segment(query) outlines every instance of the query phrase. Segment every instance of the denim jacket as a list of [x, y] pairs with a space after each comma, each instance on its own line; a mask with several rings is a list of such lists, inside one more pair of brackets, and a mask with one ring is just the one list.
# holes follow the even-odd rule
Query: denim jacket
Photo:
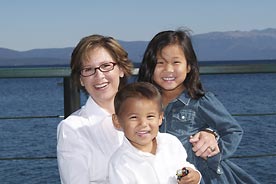
[[[242, 128], [221, 103], [211, 92], [206, 92], [204, 96], [199, 99], [193, 99], [184, 91], [180, 96], [167, 105], [164, 111], [164, 117], [163, 122], [160, 128], [160, 132], [167, 132], [178, 137], [187, 151], [188, 156], [187, 160], [195, 165], [202, 175], [202, 179], [201, 183], [258, 183], [257, 181], [236, 165], [228, 160], [227, 160], [236, 150], [242, 138], [243, 132]], [[200, 157], [197, 157], [192, 150], [192, 145], [189, 141], [189, 137], [206, 128], [210, 128], [216, 131], [220, 137], [218, 144], [220, 149], [220, 153], [205, 160]]]

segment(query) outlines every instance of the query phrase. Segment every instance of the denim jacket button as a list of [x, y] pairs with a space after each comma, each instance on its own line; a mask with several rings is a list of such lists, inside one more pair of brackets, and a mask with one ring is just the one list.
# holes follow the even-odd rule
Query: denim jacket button
[[223, 174], [223, 173], [220, 167], [218, 167], [217, 170], [217, 174]]

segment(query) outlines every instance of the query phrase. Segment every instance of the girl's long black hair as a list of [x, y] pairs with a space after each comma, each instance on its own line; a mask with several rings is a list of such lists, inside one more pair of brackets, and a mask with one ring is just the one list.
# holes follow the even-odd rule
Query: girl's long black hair
[[189, 65], [191, 69], [183, 83], [187, 90], [189, 95], [193, 98], [197, 99], [203, 96], [204, 92], [200, 79], [199, 72], [199, 68], [197, 58], [194, 50], [192, 44], [189, 32], [190, 31], [186, 30], [179, 29], [175, 31], [169, 30], [160, 32], [154, 36], [152, 40], [149, 43], [144, 54], [142, 62], [139, 69], [138, 77], [137, 81], [143, 81], [147, 82], [154, 83], [153, 78], [154, 71], [156, 66], [157, 60], [156, 58], [157, 54], [161, 52], [163, 48], [169, 45], [178, 44], [182, 49], [187, 61], [187, 65]]

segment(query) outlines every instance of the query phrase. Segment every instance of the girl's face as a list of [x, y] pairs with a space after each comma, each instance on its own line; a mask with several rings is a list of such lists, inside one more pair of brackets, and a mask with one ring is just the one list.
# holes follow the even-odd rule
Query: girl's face
[[158, 133], [159, 127], [161, 124], [163, 115], [158, 104], [156, 101], [143, 98], [142, 99], [136, 98], [128, 98], [122, 105], [121, 109], [121, 113], [119, 116], [113, 115], [113, 122], [115, 127], [123, 129], [125, 135], [133, 146], [140, 150], [153, 153], [155, 150], [154, 140]]
[[169, 45], [163, 48], [160, 53], [157, 54], [157, 63], [154, 71], [153, 78], [154, 82], [160, 86], [162, 93], [171, 92], [176, 93], [174, 94], [179, 95], [185, 88], [184, 84], [183, 83], [186, 78], [188, 72], [189, 73], [190, 72], [190, 68], [187, 64], [186, 58], [182, 49], [179, 45], [175, 44], [173, 45]]
[[[113, 70], [107, 72], [103, 72], [98, 69], [95, 70], [97, 71], [93, 75], [86, 77], [81, 76], [80, 79], [81, 85], [85, 87], [85, 88], [89, 94], [95, 101], [98, 105], [102, 106], [102, 107], [107, 105], [105, 104], [113, 103], [114, 98], [119, 86], [120, 78], [124, 76], [124, 74], [122, 70], [117, 66], [119, 65], [115, 65]], [[89, 60], [84, 63], [83, 64], [83, 68], [91, 67], [94, 68], [98, 67], [103, 64], [111, 62], [116, 63], [112, 58], [108, 52], [103, 48], [95, 48], [89, 52]]]

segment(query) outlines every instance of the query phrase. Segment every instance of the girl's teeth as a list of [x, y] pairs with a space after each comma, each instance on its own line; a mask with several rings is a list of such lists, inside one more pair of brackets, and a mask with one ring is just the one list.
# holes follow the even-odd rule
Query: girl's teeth
[[165, 77], [167, 78], [163, 78], [163, 80], [170, 81], [176, 79], [172, 77]]

